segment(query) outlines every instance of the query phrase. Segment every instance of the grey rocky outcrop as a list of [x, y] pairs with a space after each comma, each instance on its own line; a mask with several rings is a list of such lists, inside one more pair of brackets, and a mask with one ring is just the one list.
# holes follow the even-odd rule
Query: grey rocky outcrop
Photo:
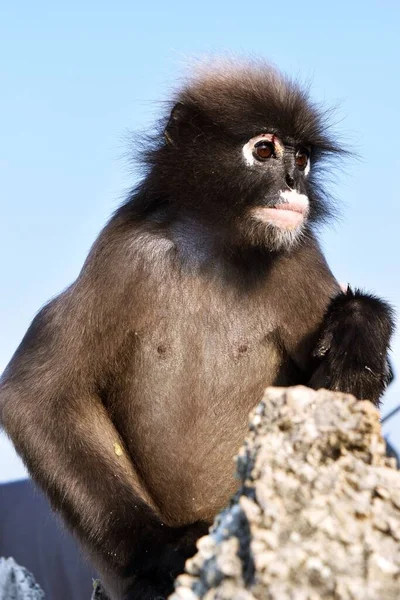
[[0, 558], [0, 600], [43, 600], [45, 596], [42, 590], [35, 580], [32, 574], [26, 569], [18, 565], [13, 558]]
[[398, 600], [400, 596], [400, 473], [395, 468], [395, 459], [386, 457], [378, 412], [369, 401], [358, 401], [349, 394], [298, 388], [268, 388], [262, 401], [251, 415], [250, 431], [237, 459], [237, 469], [242, 486], [228, 508], [219, 515], [209, 535], [198, 541], [198, 553], [186, 563], [186, 572], [177, 579], [176, 590], [169, 600], [321, 600]]

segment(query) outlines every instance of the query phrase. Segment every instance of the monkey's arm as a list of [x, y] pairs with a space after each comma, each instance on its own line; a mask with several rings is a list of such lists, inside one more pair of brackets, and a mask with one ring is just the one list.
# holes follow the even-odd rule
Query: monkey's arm
[[351, 393], [360, 399], [371, 399], [376, 405], [393, 376], [388, 357], [390, 339], [394, 329], [394, 318], [393, 311], [387, 303], [372, 295], [348, 289], [331, 299], [323, 321], [318, 342], [314, 351], [315, 368], [309, 386], [317, 389], [321, 387]]
[[[85, 349], [75, 332], [79, 329], [79, 314], [71, 308], [73, 319], [67, 319], [64, 308], [66, 304], [57, 300], [41, 311], [33, 322], [0, 382], [0, 423], [12, 439], [33, 477], [48, 494], [54, 507], [61, 512], [69, 525], [85, 545], [101, 570], [107, 569], [113, 586], [116, 580], [123, 591], [130, 580], [131, 572], [151, 570], [155, 578], [159, 569], [171, 570], [167, 554], [162, 548], [175, 542], [181, 532], [165, 525], [124, 447], [124, 444], [96, 392], [95, 382], [89, 373], [95, 369], [90, 363], [94, 353], [90, 347]], [[72, 321], [78, 324], [74, 334]], [[150, 564], [147, 557], [151, 555], [154, 562]]]

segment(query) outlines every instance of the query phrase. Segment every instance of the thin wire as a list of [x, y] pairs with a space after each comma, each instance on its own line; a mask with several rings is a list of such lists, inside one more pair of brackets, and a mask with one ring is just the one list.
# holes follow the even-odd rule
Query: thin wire
[[386, 422], [394, 416], [399, 412], [400, 412], [400, 404], [396, 407], [381, 419], [381, 422], [382, 424]]

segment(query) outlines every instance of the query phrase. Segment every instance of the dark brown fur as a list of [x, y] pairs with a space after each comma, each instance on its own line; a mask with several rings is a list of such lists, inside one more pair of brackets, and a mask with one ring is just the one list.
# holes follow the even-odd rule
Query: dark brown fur
[[[101, 233], [75, 283], [39, 312], [2, 377], [0, 391], [0, 419], [31, 472], [95, 560], [112, 598], [150, 599], [163, 596], [171, 590], [173, 576], [183, 568], [183, 560], [194, 552], [194, 543], [236, 489], [233, 458], [244, 437], [249, 411], [257, 404], [266, 386], [308, 383], [315, 367], [313, 353], [330, 300], [340, 291], [316, 243], [312, 226], [327, 214], [325, 195], [318, 181], [324, 159], [340, 150], [327, 136], [325, 119], [308, 100], [306, 93], [265, 65], [234, 69], [230, 66], [196, 80], [177, 97], [175, 110], [166, 119], [167, 133], [151, 140], [145, 155], [146, 177]], [[254, 231], [246, 216], [247, 207], [259, 204], [266, 191], [282, 185], [279, 167], [263, 179], [246, 172], [238, 150], [251, 136], [267, 129], [278, 132], [289, 145], [300, 143], [312, 146], [314, 171], [305, 185], [311, 204], [310, 219], [297, 243], [279, 251], [269, 246], [261, 230]], [[386, 354], [387, 337], [379, 342]]]

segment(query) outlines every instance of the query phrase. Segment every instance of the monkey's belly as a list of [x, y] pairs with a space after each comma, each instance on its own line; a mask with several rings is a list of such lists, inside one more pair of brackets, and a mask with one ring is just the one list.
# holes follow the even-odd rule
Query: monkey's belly
[[121, 415], [122, 429], [128, 433], [126, 443], [134, 464], [145, 474], [147, 488], [169, 524], [178, 525], [199, 520], [211, 520], [218, 509], [224, 506], [236, 488], [234, 457], [242, 443], [246, 433], [249, 412], [260, 400], [265, 387], [275, 384], [279, 375], [280, 383], [292, 384], [278, 348], [265, 334], [245, 339], [244, 335], [222, 336], [221, 329], [207, 332], [207, 336], [194, 338], [142, 339], [135, 360], [132, 382], [130, 411]]

